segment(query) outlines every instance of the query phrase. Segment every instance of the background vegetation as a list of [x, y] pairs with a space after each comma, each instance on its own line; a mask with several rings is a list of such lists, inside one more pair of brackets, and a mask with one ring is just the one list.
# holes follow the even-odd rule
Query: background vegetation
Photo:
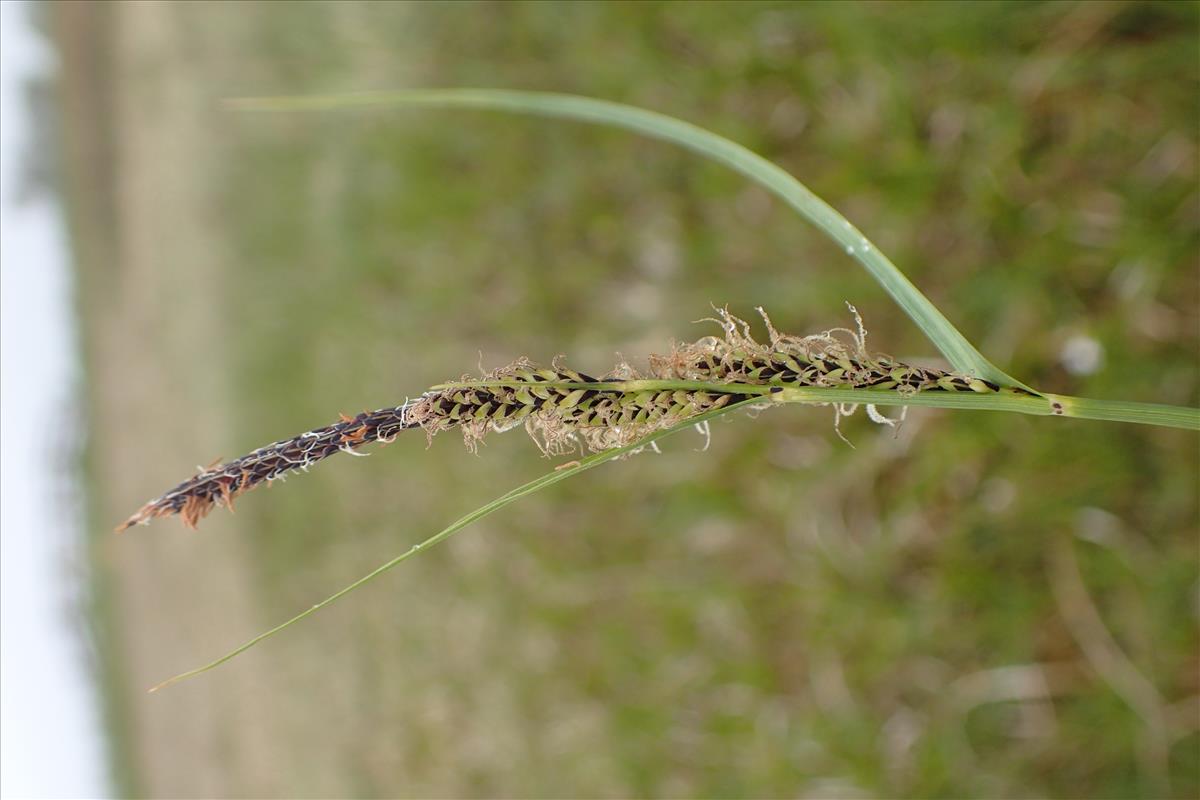
[[782, 330], [805, 333], [848, 322], [843, 299], [864, 312], [874, 346], [909, 360], [933, 355], [919, 333], [851, 261], [762, 190], [677, 148], [594, 127], [484, 113], [426, 111], [277, 117], [229, 114], [218, 102], [228, 96], [428, 86], [490, 86], [575, 92], [662, 110], [725, 134], [784, 166], [853, 220], [998, 364], [1043, 390], [1195, 406], [1198, 401], [1197, 7], [1193, 4], [184, 4], [56, 5], [51, 24], [63, 58], [61, 95], [89, 383], [97, 622], [117, 759], [127, 792], [158, 795], [1194, 796], [1200, 791], [1197, 440], [1191, 433], [1114, 424], [914, 409], [898, 438], [858, 417], [842, 424], [856, 450], [836, 439], [829, 410], [792, 408], [715, 424], [712, 448], [675, 436], [662, 454], [606, 466], [501, 513], [222, 670], [147, 698], [142, 690], [312, 603], [466, 511], [550, 468], [521, 434], [495, 438], [474, 458], [447, 435], [428, 448], [419, 434], [362, 459], [337, 459], [185, 534], [170, 522], [114, 539], [108, 529], [141, 503], [219, 454], [228, 457], [353, 411], [397, 403], [433, 383], [525, 355], [597, 371], [709, 331], [690, 324], [718, 302], [744, 314], [762, 303]]

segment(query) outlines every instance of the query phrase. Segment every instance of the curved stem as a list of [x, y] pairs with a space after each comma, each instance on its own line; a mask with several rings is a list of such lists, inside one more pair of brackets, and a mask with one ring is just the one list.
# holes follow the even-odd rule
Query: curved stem
[[506, 90], [458, 88], [454, 89], [421, 89], [324, 95], [237, 98], [228, 102], [231, 107], [246, 111], [323, 111], [340, 109], [418, 106], [486, 109], [561, 118], [621, 128], [690, 149], [727, 166], [765, 187], [783, 200], [834, 241], [865, 268], [960, 373], [973, 375], [1001, 385], [1028, 388], [984, 357], [943, 314], [861, 231], [791, 174], [736, 142], [677, 118], [629, 105], [569, 94]]

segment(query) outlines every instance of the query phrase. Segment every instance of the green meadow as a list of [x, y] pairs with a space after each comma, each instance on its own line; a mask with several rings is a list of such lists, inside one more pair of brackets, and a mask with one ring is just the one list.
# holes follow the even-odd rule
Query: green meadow
[[95, 636], [121, 793], [150, 796], [1195, 797], [1200, 791], [1200, 448], [1193, 432], [1103, 422], [913, 408], [898, 433], [855, 414], [835, 434], [833, 409], [791, 406], [714, 421], [711, 440], [683, 431], [652, 452], [600, 467], [496, 513], [228, 665], [150, 696], [144, 691], [306, 608], [478, 506], [556, 467], [518, 429], [469, 454], [453, 431], [430, 441], [416, 431], [363, 458], [339, 457], [216, 512], [195, 534], [171, 518], [115, 536], [110, 530], [130, 512], [204, 465], [524, 356], [597, 374], [719, 330], [703, 321], [717, 304], [747, 319], [762, 304], [780, 329], [799, 335], [852, 324], [846, 300], [863, 314], [872, 348], [915, 363], [942, 364], [918, 330], [848, 256], [761, 188], [680, 148], [593, 126], [486, 112], [424, 109], [267, 116], [233, 111], [222, 101], [239, 96], [458, 86], [566, 91], [663, 111], [723, 134], [789, 170], [856, 224], [1000, 367], [1047, 392], [1181, 405], [1200, 404], [1200, 195], [1197, 178], [1200, 15], [1195, 4], [339, 3], [115, 4], [51, 8], [49, 19], [60, 52], [63, 147], [84, 333]]

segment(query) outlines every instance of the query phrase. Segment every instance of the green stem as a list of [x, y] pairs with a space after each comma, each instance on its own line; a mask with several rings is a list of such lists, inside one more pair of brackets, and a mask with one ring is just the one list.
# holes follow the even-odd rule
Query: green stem
[[1188, 407], [1121, 401], [1111, 401], [1046, 394], [1047, 399], [1061, 406], [1061, 416], [1077, 418], [1147, 424], [1192, 430], [1200, 430], [1200, 409]]

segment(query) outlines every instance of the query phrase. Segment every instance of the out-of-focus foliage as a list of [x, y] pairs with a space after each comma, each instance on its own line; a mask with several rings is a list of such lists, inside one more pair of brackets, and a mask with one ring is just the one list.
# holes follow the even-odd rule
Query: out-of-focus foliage
[[[804, 333], [846, 323], [845, 299], [864, 312], [873, 347], [907, 359], [932, 356], [919, 334], [844, 254], [747, 181], [669, 146], [586, 126], [490, 114], [434, 111], [270, 117], [225, 112], [220, 97], [420, 86], [489, 86], [577, 92], [661, 110], [723, 133], [791, 170], [868, 234], [993, 361], [1050, 392], [1194, 405], [1198, 402], [1197, 10], [1193, 4], [270, 4], [128, 5], [59, 12], [72, 194], [94, 389], [92, 450], [98, 530], [217, 453], [229, 456], [353, 411], [396, 403], [430, 384], [527, 355], [543, 361], [564, 352], [584, 371], [697, 337], [711, 302], [744, 314], [761, 303], [782, 329]], [[1197, 721], [1197, 440], [1192, 434], [1132, 426], [913, 409], [899, 437], [856, 417], [842, 424], [854, 450], [834, 436], [830, 410], [792, 408], [715, 424], [712, 448], [674, 436], [664, 452], [601, 468], [487, 520], [247, 658], [147, 702], [139, 691], [311, 603], [460, 515], [550, 467], [521, 435], [493, 438], [477, 458], [441, 437], [429, 450], [420, 435], [251, 496], [199, 539], [160, 525], [97, 551], [118, 576], [102, 590], [111, 637], [112, 711], [131, 788], [148, 793], [434, 795], [917, 795], [1194, 795], [1200, 790]], [[1151, 691], [1141, 704], [1097, 653], [1121, 652]], [[83, 93], [106, 113], [79, 127]], [[238, 581], [212, 565], [238, 552]]]

